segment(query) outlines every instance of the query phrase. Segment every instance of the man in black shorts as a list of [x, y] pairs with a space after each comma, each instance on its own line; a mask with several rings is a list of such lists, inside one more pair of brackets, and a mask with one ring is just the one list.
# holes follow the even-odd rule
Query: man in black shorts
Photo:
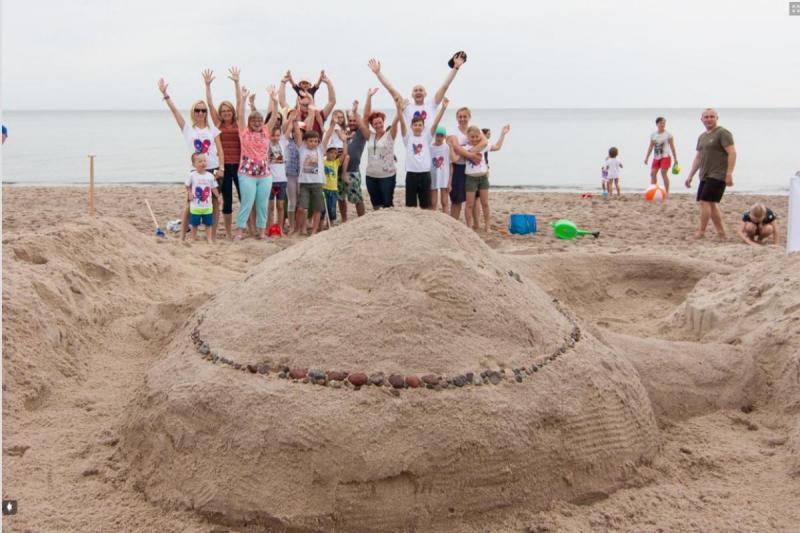
[[696, 148], [697, 152], [693, 162], [691, 170], [685, 184], [687, 188], [691, 188], [692, 180], [698, 169], [700, 181], [697, 194], [700, 210], [700, 226], [694, 238], [698, 239], [703, 238], [709, 219], [713, 222], [720, 240], [726, 240], [726, 233], [718, 205], [726, 188], [733, 185], [733, 172], [736, 160], [736, 152], [732, 135], [728, 130], [717, 125], [718, 116], [716, 111], [710, 108], [703, 111], [701, 119], [706, 131], [699, 136]]

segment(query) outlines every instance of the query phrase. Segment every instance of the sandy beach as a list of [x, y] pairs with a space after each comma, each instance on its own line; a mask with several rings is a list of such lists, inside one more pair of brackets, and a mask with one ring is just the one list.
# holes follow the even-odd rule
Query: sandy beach
[[[3, 497], [19, 500], [19, 514], [3, 520], [3, 531], [152, 531], [175, 532], [346, 531], [572, 532], [601, 531], [797, 531], [800, 514], [800, 253], [787, 257], [784, 244], [747, 247], [734, 234], [751, 203], [761, 200], [785, 221], [788, 197], [727, 194], [721, 205], [729, 238], [693, 240], [698, 210], [692, 196], [676, 194], [663, 204], [647, 204], [639, 193], [612, 199], [563, 193], [492, 192], [493, 223], [505, 227], [510, 213], [535, 213], [540, 231], [528, 236], [476, 233], [440, 214], [397, 208], [352, 220], [312, 238], [181, 243], [175, 233], [157, 240], [143, 201], [147, 197], [161, 225], [179, 217], [184, 193], [179, 186], [98, 188], [96, 219], [88, 216], [85, 190], [72, 187], [3, 187]], [[548, 223], [563, 217], [601, 235], [566, 241], [554, 239]], [[380, 385], [358, 385], [350, 376], [386, 374]], [[318, 381], [307, 372], [317, 367], [326, 374]], [[294, 381], [285, 369], [306, 371]], [[414, 383], [426, 374], [437, 381]], [[397, 387], [388, 377], [405, 377]]]

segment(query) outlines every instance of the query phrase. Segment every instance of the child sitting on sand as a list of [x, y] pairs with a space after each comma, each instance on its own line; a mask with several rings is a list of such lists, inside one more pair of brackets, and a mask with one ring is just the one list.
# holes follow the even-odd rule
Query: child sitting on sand
[[194, 168], [185, 182], [190, 204], [189, 209], [189, 222], [192, 238], [196, 238], [198, 228], [201, 223], [205, 226], [206, 236], [209, 243], [214, 242], [212, 195], [219, 200], [219, 194], [215, 177], [206, 171], [206, 156], [202, 153], [195, 153], [190, 156]]
[[772, 210], [760, 203], [756, 203], [742, 216], [742, 224], [738, 232], [739, 237], [746, 243], [751, 245], [764, 244], [766, 239], [772, 238], [773, 244], [777, 244], [779, 240], [778, 229], [776, 219], [777, 217]]
[[620, 169], [624, 167], [622, 163], [618, 158], [618, 149], [615, 147], [611, 147], [608, 152], [608, 156], [603, 166], [603, 170], [605, 174], [604, 191], [605, 189], [610, 197], [614, 186], [616, 187], [618, 197], [621, 196], [619, 183], [620, 179]]

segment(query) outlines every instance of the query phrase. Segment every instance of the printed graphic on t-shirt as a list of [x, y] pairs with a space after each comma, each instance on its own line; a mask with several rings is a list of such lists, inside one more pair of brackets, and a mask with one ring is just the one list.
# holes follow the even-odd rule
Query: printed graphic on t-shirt
[[475, 168], [480, 167], [483, 161], [483, 153], [479, 153], [480, 157], [481, 157], [479, 161], [477, 162], [471, 159], [467, 159], [467, 162], [470, 167], [471, 168]]
[[416, 118], [420, 118], [420, 117], [424, 120], [428, 119], [427, 118], [427, 112], [424, 110], [418, 110], [414, 112], [413, 117]]
[[412, 146], [414, 155], [419, 155], [422, 151], [423, 145], [421, 144], [413, 143]]
[[310, 151], [306, 156], [302, 164], [303, 174], [318, 174], [318, 167], [319, 163], [318, 154], [316, 151]]
[[432, 163], [435, 169], [440, 169], [443, 167], [444, 162], [444, 158], [443, 156], [439, 156], [432, 159]]
[[200, 139], [195, 139], [194, 141], [195, 153], [207, 154], [209, 150], [211, 144], [210, 140], [206, 139], [201, 141]]
[[283, 152], [281, 148], [280, 144], [276, 145], [270, 144], [269, 151], [269, 163], [274, 165], [275, 164], [282, 164], [285, 162]]
[[204, 187], [199, 187], [195, 187], [195, 197], [197, 203], [204, 203], [208, 200], [210, 193], [210, 189], [208, 186]]

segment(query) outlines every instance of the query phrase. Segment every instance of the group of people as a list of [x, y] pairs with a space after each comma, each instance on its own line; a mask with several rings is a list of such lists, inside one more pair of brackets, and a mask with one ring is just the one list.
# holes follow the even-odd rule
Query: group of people
[[[706, 130], [697, 138], [695, 158], [684, 186], [691, 188], [694, 177], [699, 171], [699, 183], [696, 197], [699, 208], [699, 227], [695, 235], [696, 240], [704, 237], [709, 221], [713, 223], [719, 238], [723, 241], [727, 236], [719, 206], [726, 188], [732, 186], [737, 154], [731, 132], [718, 125], [718, 113], [710, 108], [703, 110], [701, 120]], [[672, 168], [679, 172], [678, 158], [673, 135], [666, 130], [666, 118], [658, 117], [655, 122], [658, 129], [651, 134], [644, 162], [648, 166], [651, 154], [653, 158], [650, 170], [651, 186], [657, 186], [659, 171], [665, 192], [669, 195], [670, 185], [668, 171]], [[737, 234], [747, 245], [763, 244], [769, 240], [777, 244], [779, 240], [779, 231], [775, 213], [761, 203], [756, 203], [744, 214]], [[604, 196], [612, 196], [614, 187], [620, 196], [620, 172], [624, 165], [618, 158], [619, 150], [612, 146], [601, 169], [602, 180], [601, 184]]]
[[[191, 107], [187, 123], [168, 94], [168, 85], [162, 78], [157, 84], [189, 147], [193, 169], [186, 180], [187, 202], [182, 221], [182, 239], [190, 228], [194, 237], [200, 224], [207, 226], [207, 239], [213, 242], [218, 228], [220, 210], [228, 238], [242, 240], [245, 230], [258, 239], [285, 233], [312, 234], [341, 220], [346, 223], [351, 203], [359, 217], [366, 212], [361, 184], [365, 184], [373, 209], [393, 207], [397, 173], [395, 141], [399, 133], [405, 147], [405, 206], [441, 210], [460, 219], [463, 204], [466, 224], [478, 231], [481, 214], [486, 232], [490, 226], [488, 153], [500, 150], [511, 126], [504, 126], [496, 143], [489, 143], [490, 130], [470, 125], [471, 113], [465, 106], [456, 111], [457, 129], [449, 133], [440, 123], [450, 101], [444, 96], [468, 56], [458, 51], [448, 62], [449, 70], [444, 82], [431, 99], [422, 85], [415, 85], [407, 101], [388, 80], [378, 60], [372, 58], [367, 65], [394, 101], [395, 115], [390, 123], [384, 113], [373, 110], [372, 100], [379, 88], [368, 89], [361, 114], [357, 99], [348, 110], [334, 109], [337, 100], [333, 83], [323, 70], [314, 84], [306, 78], [296, 82], [288, 70], [277, 86], [268, 87], [265, 115], [257, 110], [255, 96], [240, 84], [240, 71], [232, 66], [228, 76], [234, 85], [234, 102], [226, 100], [214, 106], [211, 86], [215, 79], [213, 71], [204, 70], [205, 100], [197, 100]], [[233, 231], [233, 188], [237, 191], [240, 203]], [[328, 98], [324, 106], [317, 105], [317, 93], [324, 84]], [[362, 182], [361, 162], [365, 148], [367, 153], [366, 173]], [[293, 90], [295, 101], [292, 105], [287, 99], [287, 85]]]

